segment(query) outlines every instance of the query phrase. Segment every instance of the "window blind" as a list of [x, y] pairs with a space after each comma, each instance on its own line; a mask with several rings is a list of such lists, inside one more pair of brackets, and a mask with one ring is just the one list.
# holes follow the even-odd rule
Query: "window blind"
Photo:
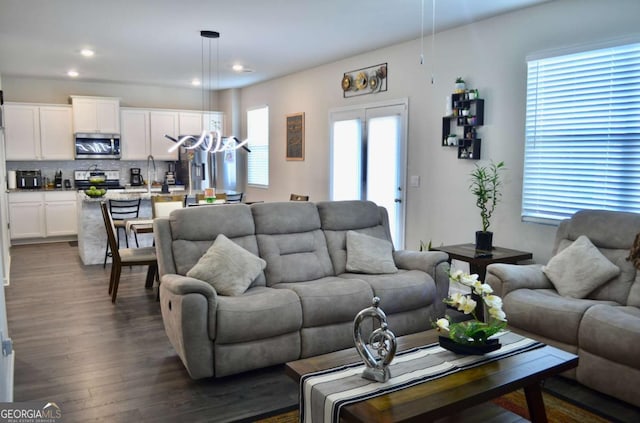
[[602, 209], [640, 213], [640, 43], [637, 43], [561, 56], [528, 61], [524, 175], [523, 185], [522, 220], [556, 224], [581, 209]]
[[251, 153], [248, 154], [247, 165], [247, 183], [251, 185], [268, 186], [269, 182], [269, 123], [268, 106], [247, 110], [247, 132]]

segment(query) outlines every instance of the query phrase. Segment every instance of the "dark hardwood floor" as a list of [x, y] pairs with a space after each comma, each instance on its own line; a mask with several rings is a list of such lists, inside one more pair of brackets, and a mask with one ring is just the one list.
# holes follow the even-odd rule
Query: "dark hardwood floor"
[[274, 372], [282, 374], [282, 369], [268, 369], [235, 377], [194, 381], [190, 378], [165, 335], [155, 289], [144, 289], [146, 267], [123, 268], [116, 305], [111, 303], [108, 288], [110, 266], [103, 270], [102, 265], [84, 266], [80, 261], [77, 248], [68, 242], [11, 247], [11, 284], [6, 290], [8, 322], [16, 356], [14, 401], [53, 401], [62, 408], [64, 422], [106, 421], [110, 422], [153, 421], [228, 421], [243, 415], [256, 415], [285, 400], [296, 400], [295, 384], [284, 376], [274, 379]]

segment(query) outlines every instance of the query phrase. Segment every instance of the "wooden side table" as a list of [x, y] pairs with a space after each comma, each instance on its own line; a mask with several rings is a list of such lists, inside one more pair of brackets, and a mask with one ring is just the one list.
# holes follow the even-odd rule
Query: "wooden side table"
[[[500, 263], [516, 264], [521, 261], [532, 259], [533, 256], [531, 252], [527, 252], [499, 247], [494, 247], [491, 252], [476, 250], [474, 243], [461, 244], [431, 248], [432, 250], [446, 252], [449, 256], [449, 263], [453, 259], [469, 263], [470, 274], [478, 274], [480, 280], [485, 283], [486, 272], [486, 268], [489, 264]], [[476, 312], [479, 319], [483, 319], [481, 306]]]
[[515, 264], [521, 261], [532, 259], [533, 256], [531, 252], [527, 252], [499, 247], [495, 247], [489, 254], [484, 251], [476, 250], [474, 243], [462, 244], [438, 247], [432, 248], [432, 250], [446, 252], [449, 256], [449, 260], [454, 259], [469, 263], [470, 269], [470, 273], [479, 275], [479, 279], [484, 282], [486, 274], [486, 268], [489, 264], [498, 263], [502, 263]]

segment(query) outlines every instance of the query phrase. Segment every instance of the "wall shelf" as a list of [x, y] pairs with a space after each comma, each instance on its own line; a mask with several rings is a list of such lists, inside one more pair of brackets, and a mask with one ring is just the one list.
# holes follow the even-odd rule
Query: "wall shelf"
[[[484, 123], [484, 99], [469, 98], [469, 91], [453, 94], [451, 98], [452, 115], [442, 117], [442, 146], [457, 147], [457, 159], [464, 159], [477, 160], [481, 158], [481, 139], [477, 137], [477, 128], [481, 127]], [[457, 135], [457, 143], [450, 145], [448, 138], [451, 133]], [[462, 127], [462, 135], [458, 135], [458, 127]]]

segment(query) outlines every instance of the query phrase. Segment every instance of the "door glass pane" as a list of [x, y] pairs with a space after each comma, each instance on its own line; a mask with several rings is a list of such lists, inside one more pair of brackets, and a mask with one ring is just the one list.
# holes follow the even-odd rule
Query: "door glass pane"
[[354, 119], [334, 122], [333, 126], [332, 165], [331, 193], [332, 197], [331, 199], [336, 201], [345, 200], [357, 200], [361, 198], [362, 177], [361, 168], [361, 123], [360, 119]]
[[385, 207], [389, 215], [390, 231], [395, 243], [397, 241], [398, 219], [398, 203], [394, 200], [400, 197], [398, 190], [399, 184], [398, 178], [399, 172], [399, 145], [400, 139], [399, 134], [400, 120], [398, 115], [368, 119], [367, 124], [368, 129], [367, 138], [367, 160], [366, 199], [374, 202], [378, 205]]

